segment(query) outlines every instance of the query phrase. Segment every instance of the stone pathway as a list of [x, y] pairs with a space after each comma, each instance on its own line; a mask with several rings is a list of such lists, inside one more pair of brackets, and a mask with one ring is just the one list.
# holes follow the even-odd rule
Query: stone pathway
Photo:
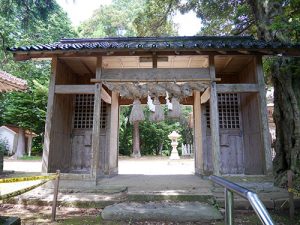
[[145, 203], [125, 202], [105, 207], [102, 213], [102, 218], [106, 220], [111, 220], [128, 221], [132, 220], [139, 221], [147, 220], [152, 221], [167, 221], [186, 222], [219, 220], [224, 218], [221, 214], [216, 208], [204, 203], [194, 202], [153, 202]]

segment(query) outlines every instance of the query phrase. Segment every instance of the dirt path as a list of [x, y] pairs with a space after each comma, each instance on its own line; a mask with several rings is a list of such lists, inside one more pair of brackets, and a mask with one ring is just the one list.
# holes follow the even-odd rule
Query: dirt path
[[4, 171], [8, 171], [25, 172], [41, 172], [42, 166], [42, 161], [40, 160], [15, 160], [7, 158], [5, 158], [4, 161]]
[[[188, 159], [184, 158], [179, 160], [169, 160], [168, 157], [143, 157], [138, 159], [127, 157], [119, 157], [119, 174], [132, 174], [155, 175], [171, 175], [178, 174], [182, 175], [187, 174], [194, 174], [194, 159], [190, 158]], [[42, 164], [42, 160], [13, 160], [5, 157], [4, 164], [4, 171], [29, 172], [41, 172]]]

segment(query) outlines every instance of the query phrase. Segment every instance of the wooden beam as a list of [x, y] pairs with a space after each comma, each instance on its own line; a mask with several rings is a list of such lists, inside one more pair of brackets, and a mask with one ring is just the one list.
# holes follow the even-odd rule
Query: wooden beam
[[[15, 61], [21, 61], [28, 60], [34, 58], [48, 59], [54, 57], [82, 57], [87, 56], [94, 57], [107, 56], [108, 50], [104, 49], [91, 49], [89, 50], [80, 50], [82, 51], [74, 50], [66, 50], [44, 51], [31, 51], [26, 52], [22, 51], [15, 52], [13, 53]], [[212, 54], [212, 55], [216, 54], [220, 54], [215, 50], [208, 51], [207, 49], [195, 50], [188, 49], [184, 49], [180, 51], [174, 51], [168, 50], [156, 51], [158, 56], [180, 55], [208, 55]], [[120, 49], [114, 52], [114, 56], [124, 56], [135, 55], [140, 56], [151, 55], [148, 51], [142, 49], [138, 51], [130, 51], [127, 49]], [[234, 50], [230, 49], [226, 50], [228, 55], [245, 55], [237, 51], [241, 50], [243, 49], [238, 49]], [[258, 51], [258, 49], [251, 49], [250, 53], [253, 55], [264, 55], [264, 53]], [[286, 54], [299, 56], [299, 51], [293, 51], [292, 53], [290, 49]]]
[[153, 68], [157, 68], [157, 64], [158, 58], [156, 54], [157, 53], [153, 53], [152, 62], [152, 66]]
[[56, 57], [52, 59], [51, 70], [50, 80], [48, 96], [47, 109], [44, 139], [43, 151], [42, 162], [42, 172], [44, 173], [48, 173], [49, 171], [50, 142], [51, 136], [53, 132], [51, 132], [52, 128], [53, 120], [54, 105], [55, 95], [55, 85], [58, 67], [58, 61]]
[[105, 54], [108, 56], [110, 56], [114, 54], [114, 51], [109, 51]]
[[[101, 175], [102, 170], [101, 172], [100, 162], [102, 161], [104, 152], [100, 152], [101, 150], [100, 132], [101, 130], [101, 123], [100, 119], [101, 115], [101, 101], [102, 83], [97, 83], [96, 82], [95, 87], [94, 107], [93, 124], [92, 141], [91, 152], [92, 156], [91, 169], [91, 174], [94, 179], [95, 179], [95, 183], [97, 183], [97, 178], [100, 174]], [[101, 79], [102, 71], [102, 57], [98, 57], [97, 59], [96, 76], [97, 79]]]
[[94, 74], [94, 73], [88, 66], [84, 61], [80, 60], [80, 62], [84, 67], [90, 74]]
[[175, 81], [180, 80], [185, 80], [187, 81], [193, 79], [209, 79], [209, 70], [206, 68], [197, 68], [173, 69], [151, 68], [144, 68], [142, 69], [103, 69], [101, 79], [107, 81], [116, 81], [116, 80], [120, 81], [125, 80], [134, 82], [139, 81], [148, 81], [152, 80], [156, 81], [171, 80]]
[[[95, 85], [55, 85], [55, 93], [58, 94], [95, 94]], [[111, 104], [111, 97], [103, 87], [102, 86], [101, 93], [101, 99], [105, 102], [109, 104]]]
[[267, 110], [266, 95], [264, 78], [262, 61], [262, 57], [258, 56], [257, 55], [255, 63], [256, 67], [256, 72], [257, 80], [259, 88], [259, 100], [260, 106], [259, 108], [260, 110], [261, 138], [262, 136], [264, 154], [265, 164], [265, 174], [268, 175], [272, 175], [273, 171], [273, 170], [271, 147], [269, 130], [268, 117]]
[[94, 94], [95, 92], [95, 85], [55, 85], [55, 93], [58, 94]]
[[219, 93], [240, 93], [255, 92], [259, 92], [259, 88], [257, 84], [217, 84], [216, 86], [218, 94]]
[[241, 50], [237, 52], [248, 55], [251, 54], [249, 51], [245, 51]]
[[109, 104], [112, 104], [112, 98], [104, 88], [102, 86], [101, 95], [101, 99], [105, 102]]
[[208, 87], [201, 96], [201, 104], [203, 104], [207, 102], [210, 98], [210, 87]]
[[[220, 175], [220, 142], [219, 123], [218, 102], [217, 93], [216, 82], [211, 82], [211, 86], [210, 88], [211, 92], [210, 99], [210, 122], [211, 132], [212, 152], [213, 170], [213, 174], [216, 175]], [[215, 79], [216, 74], [215, 73], [214, 55], [210, 55], [209, 58], [209, 70], [211, 79]]]
[[119, 139], [118, 141], [119, 125], [119, 94], [116, 92], [112, 92], [111, 102], [110, 117], [109, 123], [110, 123], [108, 135], [109, 135], [108, 142], [108, 153], [107, 158], [108, 156], [108, 162], [106, 174], [109, 175], [116, 175], [118, 171], [118, 147]]
[[217, 52], [223, 55], [226, 55], [228, 53], [225, 51], [219, 51]]
[[233, 57], [229, 57], [222, 69], [223, 72], [231, 62], [233, 59]]
[[194, 97], [193, 110], [194, 136], [194, 148], [195, 168], [195, 173], [198, 174], [204, 174], [204, 166], [203, 155], [202, 136], [202, 126], [201, 111], [200, 96], [200, 92], [198, 91], [194, 91]]
[[72, 74], [79, 76], [79, 74], [73, 70], [74, 69], [70, 66], [63, 60], [59, 58], [58, 57], [58, 61], [64, 65]]

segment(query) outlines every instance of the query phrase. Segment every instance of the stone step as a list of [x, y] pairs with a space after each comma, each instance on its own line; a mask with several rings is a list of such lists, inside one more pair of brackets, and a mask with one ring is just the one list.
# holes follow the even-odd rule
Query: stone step
[[104, 220], [135, 221], [165, 221], [188, 222], [192, 222], [211, 221], [220, 220], [224, 218], [218, 209], [206, 203], [194, 202], [169, 202], [165, 201], [163, 202], [150, 202], [146, 203], [128, 202], [121, 203], [110, 206], [105, 207], [102, 213], [102, 217]]
[[[214, 203], [214, 198], [211, 192], [200, 192], [197, 194], [184, 191], [177, 191], [176, 193], [172, 191], [150, 192], [138, 191], [132, 192], [128, 191], [128, 188], [123, 186], [102, 186], [95, 189], [60, 189], [58, 196], [58, 205], [67, 207], [90, 208], [102, 208], [117, 203], [128, 201], [141, 202], [162, 201], [166, 201], [183, 202], [181, 201], [190, 202]], [[13, 198], [4, 201], [4, 203], [16, 204], [33, 205], [46, 206], [52, 204], [53, 196], [53, 189], [49, 188], [37, 188], [37, 189]]]
[[[263, 182], [259, 183], [255, 182], [249, 183], [237, 183], [240, 185], [256, 193], [267, 209], [276, 209], [274, 210], [289, 209], [289, 203], [288, 201], [289, 195], [286, 189], [275, 187], [272, 183], [268, 182]], [[212, 193], [215, 198], [218, 205], [223, 208], [225, 207], [224, 188], [217, 185], [213, 185]], [[245, 199], [234, 193], [234, 208], [236, 209], [245, 210], [252, 209], [250, 203]], [[295, 208], [300, 208], [300, 198], [295, 195], [294, 202]]]

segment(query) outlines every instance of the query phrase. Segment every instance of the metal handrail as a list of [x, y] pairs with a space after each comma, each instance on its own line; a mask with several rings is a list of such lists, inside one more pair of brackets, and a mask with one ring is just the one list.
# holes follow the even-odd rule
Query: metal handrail
[[267, 225], [273, 225], [275, 224], [272, 219], [270, 215], [266, 209], [264, 205], [257, 195], [257, 194], [239, 185], [229, 181], [223, 178], [213, 175], [212, 175], [208, 178], [215, 183], [225, 188], [225, 224], [228, 225], [232, 225], [233, 223], [233, 203], [234, 199], [233, 197], [233, 193], [235, 193], [247, 200], [249, 201], [252, 207], [262, 223], [262, 224]]

